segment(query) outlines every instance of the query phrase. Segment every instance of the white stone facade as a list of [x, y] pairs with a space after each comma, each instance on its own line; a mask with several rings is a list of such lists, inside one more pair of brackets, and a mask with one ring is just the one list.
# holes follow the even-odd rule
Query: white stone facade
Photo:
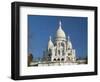
[[70, 40], [70, 39], [69, 35], [67, 38], [66, 35], [62, 28], [61, 21], [59, 23], [59, 27], [56, 33], [56, 36], [54, 42], [52, 42], [51, 37], [51, 35], [48, 42], [48, 46], [45, 52], [44, 53], [44, 60], [50, 62], [60, 62], [71, 63], [75, 63], [76, 61], [76, 56], [75, 49], [73, 49], [72, 44]]

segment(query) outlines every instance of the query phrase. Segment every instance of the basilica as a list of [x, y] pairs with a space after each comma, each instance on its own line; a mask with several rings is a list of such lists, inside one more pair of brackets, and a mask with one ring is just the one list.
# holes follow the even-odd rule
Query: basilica
[[67, 63], [75, 63], [76, 61], [76, 56], [75, 49], [73, 49], [73, 48], [70, 37], [68, 35], [67, 37], [62, 27], [61, 21], [59, 21], [59, 26], [56, 32], [55, 38], [52, 42], [52, 39], [50, 35], [47, 46], [47, 48], [44, 52], [44, 56], [43, 57], [44, 61], [53, 62], [58, 63], [56, 62]]

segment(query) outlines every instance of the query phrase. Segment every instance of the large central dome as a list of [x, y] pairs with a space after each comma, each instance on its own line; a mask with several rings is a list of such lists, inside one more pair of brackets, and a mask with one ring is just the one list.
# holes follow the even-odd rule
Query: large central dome
[[63, 30], [61, 26], [61, 20], [59, 23], [59, 27], [56, 33], [56, 38], [66, 38], [65, 32]]

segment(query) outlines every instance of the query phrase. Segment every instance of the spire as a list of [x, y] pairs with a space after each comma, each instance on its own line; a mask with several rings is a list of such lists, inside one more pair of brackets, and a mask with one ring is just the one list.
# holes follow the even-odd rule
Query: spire
[[51, 40], [51, 36], [49, 36], [49, 40]]
[[70, 36], [68, 36], [68, 41], [70, 41]]
[[61, 25], [62, 26], [61, 21], [60, 20], [59, 23], [59, 29], [62, 29]]

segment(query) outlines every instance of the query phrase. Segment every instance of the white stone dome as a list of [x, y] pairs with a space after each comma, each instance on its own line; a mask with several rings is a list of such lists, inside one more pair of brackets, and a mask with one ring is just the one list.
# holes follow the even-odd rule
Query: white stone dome
[[72, 49], [72, 44], [70, 40], [70, 37], [68, 35], [67, 47], [68, 49]]
[[48, 42], [48, 48], [50, 48], [54, 47], [53, 42], [51, 40], [51, 35], [50, 38]]
[[72, 49], [72, 43], [68, 41], [67, 45], [68, 49]]
[[66, 38], [65, 32], [63, 30], [61, 26], [61, 20], [59, 23], [59, 27], [56, 33], [56, 38]]

